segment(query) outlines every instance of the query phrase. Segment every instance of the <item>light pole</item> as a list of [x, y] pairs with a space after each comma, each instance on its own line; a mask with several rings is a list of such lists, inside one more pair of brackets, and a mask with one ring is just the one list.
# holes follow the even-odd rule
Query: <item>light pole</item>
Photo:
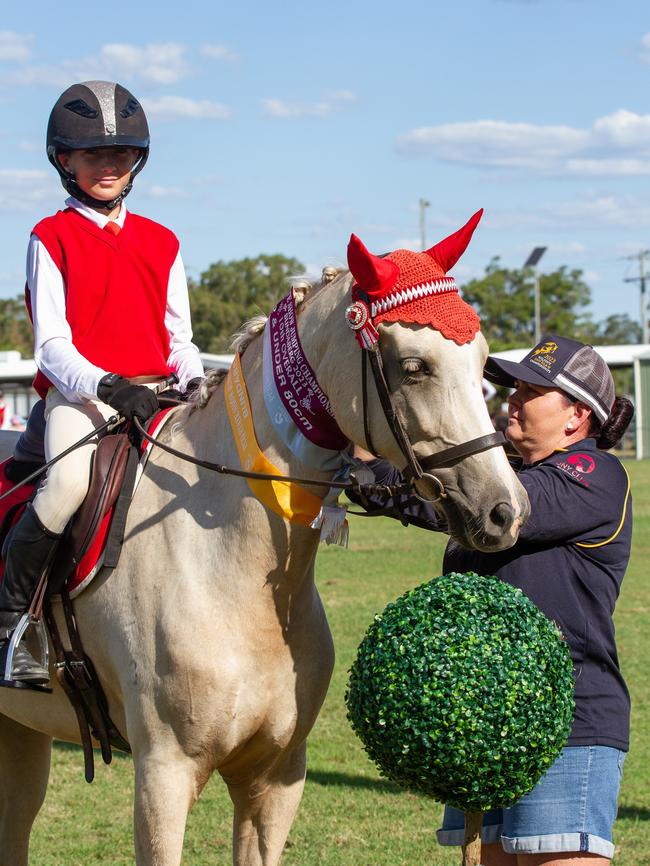
[[627, 259], [638, 259], [639, 263], [639, 277], [634, 277], [624, 278], [624, 282], [639, 282], [640, 290], [640, 314], [642, 330], [642, 343], [646, 344], [650, 342], [650, 332], [648, 320], [648, 306], [646, 289], [647, 277], [646, 269], [647, 263], [647, 258], [650, 253], [649, 249], [641, 249], [637, 255], [628, 256]]
[[426, 219], [425, 212], [426, 208], [430, 206], [430, 202], [421, 197], [419, 201], [420, 225], [421, 251], [426, 251]]
[[524, 268], [530, 267], [534, 269], [534, 344], [536, 345], [541, 340], [541, 312], [540, 281], [536, 270], [536, 266], [546, 251], [547, 247], [535, 247], [531, 252], [524, 264]]

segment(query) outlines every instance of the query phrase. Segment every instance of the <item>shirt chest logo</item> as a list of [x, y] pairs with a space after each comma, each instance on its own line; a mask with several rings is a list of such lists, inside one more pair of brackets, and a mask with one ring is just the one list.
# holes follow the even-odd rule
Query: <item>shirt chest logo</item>
[[570, 475], [585, 487], [590, 487], [589, 482], [585, 477], [593, 472], [596, 467], [595, 460], [589, 455], [585, 453], [576, 452], [568, 454], [566, 458], [557, 460], [555, 464], [559, 469]]

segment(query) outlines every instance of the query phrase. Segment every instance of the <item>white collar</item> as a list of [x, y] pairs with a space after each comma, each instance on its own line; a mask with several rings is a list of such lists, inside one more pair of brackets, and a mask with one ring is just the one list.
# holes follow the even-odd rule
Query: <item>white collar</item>
[[[71, 196], [66, 199], [65, 203], [66, 207], [71, 208], [77, 211], [82, 215], [103, 229], [110, 220], [105, 215], [98, 212], [78, 200], [75, 197]], [[126, 206], [123, 201], [120, 206], [120, 211], [114, 222], [122, 228], [124, 224], [127, 212]]]

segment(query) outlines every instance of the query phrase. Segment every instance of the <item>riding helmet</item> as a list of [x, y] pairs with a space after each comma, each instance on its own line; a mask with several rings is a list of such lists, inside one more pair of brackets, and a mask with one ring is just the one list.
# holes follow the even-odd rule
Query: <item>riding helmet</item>
[[[148, 123], [143, 109], [138, 100], [125, 88], [119, 84], [105, 81], [88, 81], [72, 85], [63, 92], [52, 109], [48, 123], [46, 142], [48, 158], [59, 174], [64, 188], [74, 196], [90, 206], [115, 207], [129, 192], [136, 174], [142, 169], [148, 157], [150, 141]], [[57, 157], [60, 152], [113, 146], [134, 147], [140, 151], [140, 158], [133, 168], [129, 183], [121, 195], [111, 203], [95, 199], [82, 191], [72, 175], [61, 166]]]

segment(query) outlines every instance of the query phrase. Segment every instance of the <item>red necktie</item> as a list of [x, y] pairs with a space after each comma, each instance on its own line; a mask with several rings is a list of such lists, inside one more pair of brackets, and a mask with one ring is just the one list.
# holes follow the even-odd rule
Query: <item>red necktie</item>
[[117, 236], [121, 230], [121, 228], [115, 221], [109, 220], [104, 227], [104, 230], [108, 232], [114, 236]]

